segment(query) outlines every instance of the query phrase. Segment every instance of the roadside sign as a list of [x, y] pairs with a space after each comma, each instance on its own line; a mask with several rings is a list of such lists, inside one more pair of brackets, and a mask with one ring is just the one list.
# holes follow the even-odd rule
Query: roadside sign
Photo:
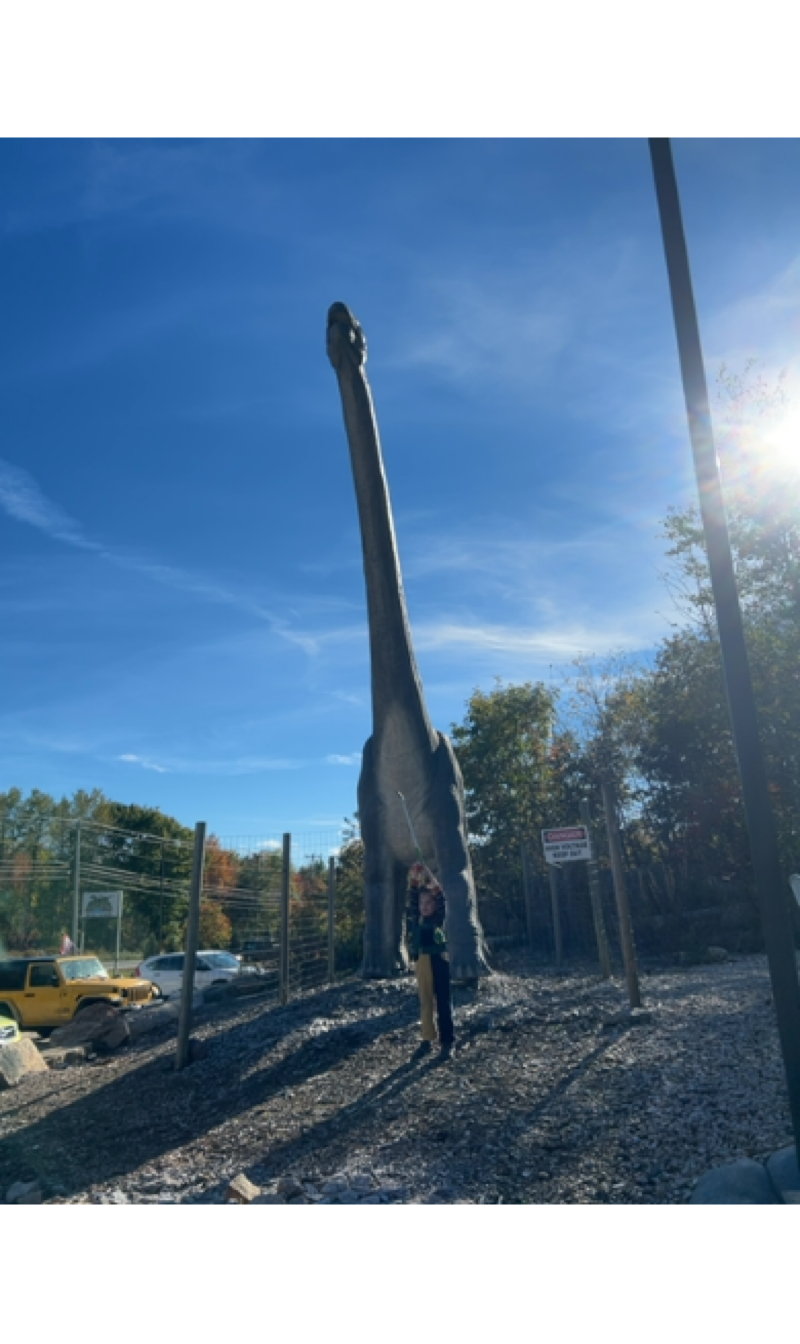
[[588, 860], [592, 858], [590, 839], [587, 827], [583, 825], [569, 827], [551, 828], [542, 831], [542, 839], [546, 863], [555, 864], [580, 860]]
[[91, 917], [118, 918], [121, 912], [123, 894], [121, 890], [120, 891], [102, 892], [83, 893], [83, 902], [82, 911], [84, 919]]

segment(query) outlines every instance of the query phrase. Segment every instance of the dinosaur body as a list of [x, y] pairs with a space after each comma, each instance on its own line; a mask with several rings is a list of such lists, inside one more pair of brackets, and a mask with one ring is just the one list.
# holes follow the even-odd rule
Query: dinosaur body
[[338, 378], [351, 457], [361, 529], [370, 636], [373, 731], [365, 746], [358, 790], [359, 817], [365, 853], [365, 942], [362, 975], [379, 977], [395, 974], [408, 965], [403, 934], [407, 868], [417, 857], [397, 791], [404, 795], [426, 862], [434, 868], [447, 896], [447, 936], [453, 978], [472, 979], [487, 972], [467, 840], [463, 782], [450, 740], [431, 725], [414, 654], [376, 418], [365, 370], [366, 344], [360, 325], [343, 303], [331, 306], [328, 317], [328, 354]]

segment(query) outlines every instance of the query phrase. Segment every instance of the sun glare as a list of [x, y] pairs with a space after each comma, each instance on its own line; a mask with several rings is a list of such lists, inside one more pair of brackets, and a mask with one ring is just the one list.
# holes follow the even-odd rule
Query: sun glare
[[765, 435], [763, 449], [766, 459], [765, 466], [771, 468], [774, 474], [789, 482], [800, 483], [800, 411], [795, 411], [784, 418]]

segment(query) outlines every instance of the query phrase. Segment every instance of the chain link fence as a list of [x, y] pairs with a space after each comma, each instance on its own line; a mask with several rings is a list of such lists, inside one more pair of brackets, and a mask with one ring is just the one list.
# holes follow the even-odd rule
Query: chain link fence
[[[709, 878], [698, 884], [663, 861], [627, 866], [624, 874], [637, 948], [642, 956], [700, 962], [707, 958], [709, 946], [744, 953], [762, 950], [759, 913], [749, 885], [735, 878]], [[547, 871], [535, 845], [520, 845], [519, 874], [505, 873], [501, 890], [494, 890], [486, 880], [478, 883], [478, 902], [481, 921], [490, 951], [504, 946], [527, 947], [535, 959], [544, 962], [557, 960], [556, 920], [563, 957], [575, 960], [596, 960], [599, 956], [586, 862], [569, 862]], [[612, 871], [602, 858], [598, 870], [600, 910], [614, 961], [621, 963], [619, 920]], [[522, 860], [523, 847], [527, 856], [527, 865]], [[800, 925], [800, 912], [795, 913], [796, 922]]]
[[[0, 956], [59, 952], [66, 935], [104, 960], [115, 958], [120, 933], [120, 967], [131, 968], [150, 956], [184, 949], [193, 853], [192, 832], [154, 835], [83, 818], [0, 816]], [[200, 949], [225, 948], [240, 957], [244, 967], [266, 979], [269, 995], [279, 1002], [358, 969], [363, 947], [363, 850], [353, 827], [271, 834], [210, 836], [206, 847], [200, 923]], [[734, 878], [709, 878], [700, 884], [667, 863], [628, 866], [626, 881], [637, 948], [640, 955], [702, 961], [711, 946], [742, 953], [761, 950], [759, 915], [749, 885]], [[536, 846], [528, 844], [527, 864], [506, 864], [496, 890], [488, 873], [478, 877], [478, 910], [490, 952], [509, 947], [526, 948], [537, 962], [557, 961], [556, 919], [564, 959], [597, 960], [598, 950], [585, 862], [567, 863], [550, 875]], [[599, 874], [600, 906], [613, 960], [619, 964], [619, 925], [611, 871], [601, 858]], [[113, 891], [123, 892], [122, 919], [83, 916], [85, 899]]]
[[[181, 951], [185, 945], [194, 840], [189, 832], [169, 837], [128, 830], [93, 821], [58, 817], [39, 819], [35, 830], [6, 826], [0, 834], [0, 955], [57, 954], [69, 937], [77, 947], [116, 962], [129, 969], [151, 956]], [[269, 995], [279, 1002], [356, 970], [363, 941], [363, 889], [359, 881], [360, 842], [351, 829], [327, 828], [314, 831], [254, 836], [210, 836], [206, 846], [200, 912], [200, 948], [229, 950], [240, 958], [244, 969], [267, 980]], [[119, 918], [87, 914], [87, 904], [101, 909], [103, 895], [122, 892], [122, 912]]]

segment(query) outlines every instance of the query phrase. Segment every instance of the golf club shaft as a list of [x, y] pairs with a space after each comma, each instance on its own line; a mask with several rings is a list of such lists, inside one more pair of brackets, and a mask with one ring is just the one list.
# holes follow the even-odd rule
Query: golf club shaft
[[438, 879], [437, 879], [425, 862], [410, 816], [404, 795], [399, 790], [397, 792], [402, 804], [411, 836], [413, 842], [421, 863], [430, 877], [439, 886]]

